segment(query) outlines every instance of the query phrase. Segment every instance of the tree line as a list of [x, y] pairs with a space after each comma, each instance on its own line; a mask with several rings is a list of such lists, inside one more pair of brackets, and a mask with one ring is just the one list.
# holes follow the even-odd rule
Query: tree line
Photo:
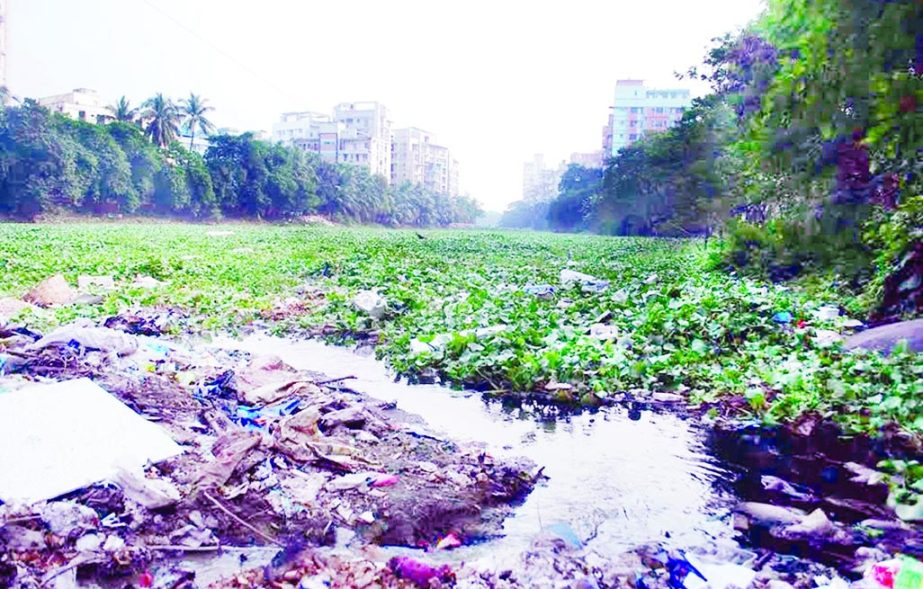
[[606, 233], [686, 236], [724, 234], [725, 264], [769, 272], [772, 278], [787, 278], [814, 267], [834, 270], [890, 309], [889, 315], [923, 310], [923, 180], [923, 4], [915, 0], [769, 0], [763, 14], [742, 32], [717, 39], [703, 61], [684, 75], [710, 82], [711, 94], [694, 101], [675, 128], [645, 137], [611, 157], [600, 171], [571, 167], [561, 179], [558, 196], [549, 202], [516, 202], [504, 215], [505, 225]]
[[[390, 186], [383, 178], [371, 175], [366, 168], [322, 161], [318, 155], [260, 140], [249, 133], [238, 135], [216, 134], [208, 115], [211, 109], [205, 100], [194, 94], [178, 103], [159, 93], [135, 109], [124, 96], [109, 108], [112, 122], [97, 124], [74, 120], [45, 108], [32, 100], [0, 110], [0, 215], [29, 219], [46, 213], [123, 214], [165, 215], [197, 219], [228, 217], [281, 220], [318, 213], [340, 221], [393, 225], [431, 226], [473, 222], [481, 210], [471, 197], [442, 195], [413, 184]], [[203, 156], [192, 149], [196, 135], [208, 136], [209, 146]], [[183, 129], [191, 140], [188, 147], [179, 141]]]

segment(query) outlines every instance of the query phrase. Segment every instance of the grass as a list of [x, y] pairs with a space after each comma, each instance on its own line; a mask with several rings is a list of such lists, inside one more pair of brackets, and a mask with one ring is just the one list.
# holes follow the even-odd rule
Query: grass
[[[777, 424], [811, 412], [838, 421], [849, 431], [875, 433], [894, 426], [915, 435], [923, 434], [923, 359], [901, 351], [885, 358], [875, 354], [849, 353], [817, 341], [816, 329], [841, 330], [842, 318], [821, 322], [815, 313], [823, 305], [834, 304], [855, 312], [855, 303], [834, 291], [808, 290], [771, 284], [708, 269], [709, 253], [701, 242], [512, 232], [428, 231], [421, 240], [415, 232], [362, 228], [315, 228], [242, 225], [236, 226], [74, 224], [70, 225], [0, 225], [0, 294], [19, 296], [47, 276], [61, 271], [74, 285], [81, 274], [114, 276], [124, 282], [99, 305], [84, 305], [26, 314], [22, 320], [40, 329], [81, 316], [98, 318], [131, 306], [173, 306], [189, 312], [194, 327], [206, 331], [235, 330], [258, 319], [304, 287], [324, 294], [319, 304], [306, 305], [304, 312], [275, 319], [270, 328], [280, 333], [325, 330], [346, 337], [379, 331], [379, 354], [405, 375], [436, 372], [452, 383], [518, 393], [543, 392], [552, 383], [569, 383], [574, 388], [549, 393], [566, 402], [595, 404], [630, 390], [677, 392], [697, 403], [723, 402], [740, 416]], [[558, 284], [561, 268], [577, 270], [611, 282], [605, 291], [588, 293]], [[388, 301], [387, 315], [375, 322], [350, 302], [357, 292], [375, 287]], [[147, 275], [168, 282], [162, 288], [142, 289], [128, 286], [135, 275]], [[557, 290], [548, 298], [539, 298], [522, 290], [528, 284], [550, 284]], [[612, 336], [602, 340], [588, 333], [603, 317]], [[791, 324], [777, 324], [772, 317], [782, 310], [794, 315]], [[433, 349], [421, 352], [420, 342], [433, 342]], [[232, 235], [212, 236], [210, 231], [232, 231]]]

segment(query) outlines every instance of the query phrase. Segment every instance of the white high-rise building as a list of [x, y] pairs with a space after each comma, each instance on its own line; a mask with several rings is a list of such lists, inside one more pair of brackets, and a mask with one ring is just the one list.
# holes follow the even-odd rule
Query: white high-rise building
[[304, 112], [295, 112], [283, 113], [278, 121], [272, 126], [272, 138], [274, 142], [280, 142], [289, 146], [294, 146], [299, 140], [317, 139], [319, 124], [332, 121], [331, 116], [320, 113], [308, 111]]
[[450, 150], [446, 147], [438, 144], [434, 135], [422, 129], [412, 127], [394, 130], [392, 142], [391, 180], [394, 185], [408, 182], [421, 185], [432, 191], [444, 194], [458, 195], [458, 181], [457, 162], [451, 156]]
[[285, 113], [273, 126], [272, 139], [277, 142], [319, 154], [323, 160], [332, 163], [344, 163], [363, 166], [372, 174], [384, 177], [386, 181], [390, 181], [391, 163], [391, 129], [386, 107], [376, 102], [359, 102], [337, 104], [333, 116], [310, 111]]
[[272, 140], [291, 147], [296, 147], [305, 151], [319, 154], [322, 160], [332, 164], [339, 161], [339, 147], [343, 126], [335, 122], [330, 115], [307, 111], [298, 112], [284, 113], [279, 120], [273, 125], [272, 134]]
[[630, 145], [646, 135], [665, 131], [682, 119], [683, 113], [691, 104], [691, 95], [689, 89], [657, 89], [647, 87], [643, 80], [618, 80], [616, 84], [614, 104], [609, 127], [605, 134], [604, 147], [609, 150], [606, 156], [617, 156], [619, 150]]
[[522, 196], [524, 200], [533, 201], [544, 201], [554, 199], [558, 193], [558, 184], [566, 168], [566, 162], [562, 162], [555, 168], [546, 167], [543, 154], [536, 154], [531, 161], [525, 163], [523, 167], [523, 189]]
[[455, 196], [459, 194], [459, 166], [448, 148], [439, 144], [432, 133], [413, 127], [392, 130], [386, 107], [377, 102], [340, 103], [335, 107], [333, 115], [309, 111], [284, 113], [272, 128], [272, 141], [318, 154], [323, 161], [363, 166], [372, 174], [382, 176], [388, 183], [399, 184], [406, 182], [423, 186], [432, 191]]
[[368, 168], [371, 174], [381, 176], [390, 181], [392, 149], [391, 124], [387, 116], [387, 109], [378, 102], [357, 102], [353, 103], [341, 103], [335, 107], [334, 121], [340, 125], [337, 162], [361, 165]]

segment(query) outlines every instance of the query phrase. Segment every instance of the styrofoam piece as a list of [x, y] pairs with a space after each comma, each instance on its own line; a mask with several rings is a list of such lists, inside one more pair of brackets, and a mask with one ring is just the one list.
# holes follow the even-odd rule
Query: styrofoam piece
[[694, 573], [690, 573], [682, 584], [688, 589], [747, 589], [755, 578], [757, 573], [749, 568], [741, 565], [729, 563], [720, 564], [706, 562], [691, 554], [686, 558], [707, 580], [702, 579]]
[[32, 386], [0, 394], [0, 500], [9, 503], [32, 503], [53, 498], [97, 482], [115, 477], [120, 468], [135, 468], [165, 460], [184, 451], [159, 426], [146, 420], [89, 379], [82, 379]]

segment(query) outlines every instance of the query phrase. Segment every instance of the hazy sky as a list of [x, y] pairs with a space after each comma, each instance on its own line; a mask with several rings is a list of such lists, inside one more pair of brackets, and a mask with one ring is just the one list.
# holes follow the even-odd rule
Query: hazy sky
[[657, 85], [678, 86], [673, 73], [699, 63], [711, 38], [742, 27], [758, 13], [762, 0], [347, 0], [9, 0], [8, 85], [16, 96], [40, 97], [80, 87], [94, 88], [110, 101], [124, 94], [136, 103], [158, 91], [180, 98], [193, 91], [207, 97], [215, 108], [212, 119], [218, 126], [268, 130], [281, 112], [296, 110], [330, 111], [337, 102], [377, 100], [388, 106], [394, 126], [417, 126], [435, 133], [461, 163], [461, 185], [489, 209], [500, 210], [520, 196], [522, 163], [538, 152], [553, 161], [567, 158], [571, 152], [599, 150], [616, 79], [634, 77]]

